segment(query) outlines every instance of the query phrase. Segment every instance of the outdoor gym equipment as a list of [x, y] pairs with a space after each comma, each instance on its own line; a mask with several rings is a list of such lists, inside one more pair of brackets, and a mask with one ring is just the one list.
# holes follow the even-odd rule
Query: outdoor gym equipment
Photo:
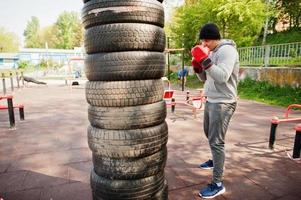
[[3, 105], [0, 105], [0, 110], [8, 110], [9, 120], [11, 129], [15, 127], [15, 125], [14, 108], [19, 108], [19, 110], [20, 120], [23, 121], [25, 119], [24, 114], [24, 105], [22, 104], [13, 104], [13, 96], [9, 95], [11, 96], [0, 96], [0, 100], [5, 99], [7, 100], [7, 106]]
[[301, 146], [301, 124], [297, 124], [295, 127], [296, 132], [295, 137], [294, 144], [293, 153], [292, 157], [293, 159], [300, 158]]
[[[290, 112], [292, 108], [297, 108], [301, 109], [301, 105], [297, 104], [291, 104], [293, 105], [289, 105], [286, 110], [284, 116], [284, 118], [279, 119], [278, 117], [274, 116], [271, 121], [270, 135], [269, 142], [269, 148], [272, 149], [274, 148], [274, 144], [276, 139], [276, 131], [278, 124], [282, 123], [289, 122], [301, 121], [301, 117], [294, 118], [290, 117], [289, 116], [289, 112]], [[300, 133], [300, 128], [299, 126], [298, 126], [299, 128], [297, 128]], [[297, 134], [296, 132], [296, 136], [297, 138]], [[299, 135], [298, 137], [300, 137]]]
[[171, 112], [174, 113], [175, 111], [176, 105], [179, 104], [188, 106], [192, 107], [192, 111], [195, 119], [196, 117], [196, 110], [200, 110], [204, 108], [203, 106], [206, 100], [206, 98], [203, 93], [203, 89], [198, 89], [200, 92], [200, 94], [196, 96], [190, 96], [190, 94], [188, 90], [186, 93], [186, 97], [185, 101], [176, 101], [173, 95], [174, 95], [175, 90], [171, 89], [170, 82], [165, 76], [164, 78], [163, 76], [162, 81], [166, 81], [168, 84], [168, 89], [164, 91], [163, 98], [165, 101], [167, 106], [171, 106]]
[[71, 64], [74, 62], [83, 62], [84, 60], [84, 58], [76, 57], [75, 58], [71, 58], [68, 60], [68, 64], [67, 67], [68, 67], [65, 72], [65, 85], [68, 85], [68, 80], [71, 86], [72, 85], [78, 85], [78, 82], [73, 79], [78, 78], [79, 78], [79, 77], [81, 73], [81, 72], [77, 71], [80, 69], [75, 70], [73, 65]]

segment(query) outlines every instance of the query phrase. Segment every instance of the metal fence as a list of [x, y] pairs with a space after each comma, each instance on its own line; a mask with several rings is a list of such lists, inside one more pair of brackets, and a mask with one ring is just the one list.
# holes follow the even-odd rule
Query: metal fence
[[299, 43], [291, 43], [272, 45], [271, 45], [248, 47], [239, 48], [238, 50], [240, 58], [240, 61], [241, 65], [256, 65], [263, 66], [268, 67], [266, 66], [283, 65], [301, 65], [301, 42], [297, 42]]

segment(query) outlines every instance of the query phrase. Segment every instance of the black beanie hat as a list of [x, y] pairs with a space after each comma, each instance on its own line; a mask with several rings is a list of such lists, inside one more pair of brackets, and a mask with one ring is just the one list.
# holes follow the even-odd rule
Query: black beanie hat
[[199, 39], [210, 39], [217, 40], [221, 39], [221, 36], [219, 32], [219, 29], [216, 24], [212, 23], [208, 23], [204, 25], [200, 30]]

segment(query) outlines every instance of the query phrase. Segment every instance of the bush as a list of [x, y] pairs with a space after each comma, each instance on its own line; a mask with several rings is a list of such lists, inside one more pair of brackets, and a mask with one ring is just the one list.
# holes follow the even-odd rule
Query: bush
[[276, 86], [266, 81], [256, 81], [249, 78], [245, 79], [239, 83], [238, 92], [240, 97], [242, 98], [254, 100], [272, 105], [276, 105], [286, 107], [291, 104], [297, 103], [301, 103], [301, 92], [300, 88], [293, 88], [290, 86]]
[[18, 63], [18, 69], [26, 69], [30, 67], [31, 67], [31, 65], [29, 61], [23, 61], [21, 59]]

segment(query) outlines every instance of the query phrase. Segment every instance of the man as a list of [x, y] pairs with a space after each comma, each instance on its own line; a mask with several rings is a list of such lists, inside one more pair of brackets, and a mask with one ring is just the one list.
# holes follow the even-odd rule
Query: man
[[199, 38], [202, 42], [202, 45], [198, 45], [193, 48], [191, 52], [193, 57], [192, 64], [200, 80], [205, 81], [204, 89], [204, 93], [207, 98], [204, 114], [204, 131], [209, 143], [212, 156], [212, 161], [211, 159], [198, 166], [203, 169], [209, 169], [213, 168], [213, 175], [212, 182], [206, 187], [200, 190], [199, 195], [204, 198], [212, 198], [225, 192], [225, 187], [222, 181], [225, 157], [225, 137], [229, 122], [236, 108], [237, 102], [237, 90], [239, 66], [239, 57], [234, 42], [230, 40], [222, 40], [220, 34], [218, 27], [212, 23], [208, 23], [203, 26], [200, 31]]

